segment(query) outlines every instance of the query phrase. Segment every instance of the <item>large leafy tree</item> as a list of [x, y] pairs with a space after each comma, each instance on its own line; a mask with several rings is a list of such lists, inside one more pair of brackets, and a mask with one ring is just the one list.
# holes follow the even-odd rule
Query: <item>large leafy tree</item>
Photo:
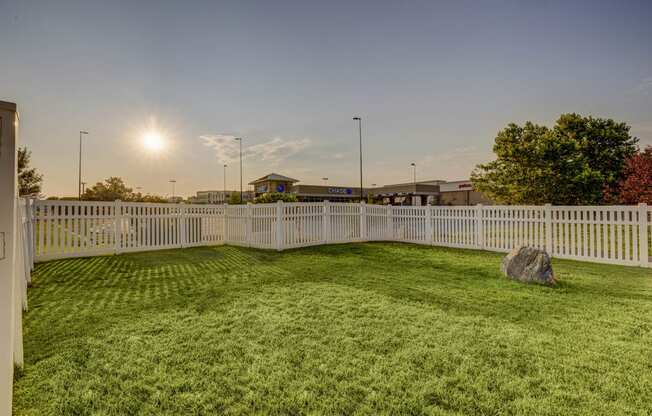
[[87, 188], [82, 196], [82, 200], [99, 201], [112, 201], [117, 200], [128, 201], [132, 200], [134, 195], [132, 188], [127, 187], [122, 179], [118, 177], [110, 177], [103, 182], [96, 183], [93, 187]]
[[158, 203], [167, 202], [167, 200], [161, 196], [149, 194], [144, 195], [140, 193], [134, 193], [132, 188], [127, 187], [122, 178], [116, 177], [111, 177], [102, 182], [96, 183], [93, 187], [86, 189], [82, 197], [83, 200], [98, 201], [113, 201], [118, 200], [132, 202], [154, 202]]
[[513, 204], [592, 204], [604, 202], [604, 189], [614, 189], [623, 177], [626, 159], [636, 152], [637, 139], [629, 136], [629, 127], [623, 123], [572, 114], [563, 114], [553, 128], [537, 125], [527, 121], [522, 127], [512, 123], [498, 133], [493, 149], [498, 159], [477, 167], [471, 175], [475, 188], [498, 203]]
[[625, 169], [625, 178], [619, 183], [618, 192], [615, 198], [616, 202], [627, 204], [645, 203], [652, 204], [652, 146], [648, 146], [645, 150], [636, 154], [628, 159]]
[[17, 171], [19, 192], [20, 196], [39, 194], [42, 188], [43, 175], [37, 172], [36, 168], [30, 168], [31, 152], [25, 146], [18, 149]]

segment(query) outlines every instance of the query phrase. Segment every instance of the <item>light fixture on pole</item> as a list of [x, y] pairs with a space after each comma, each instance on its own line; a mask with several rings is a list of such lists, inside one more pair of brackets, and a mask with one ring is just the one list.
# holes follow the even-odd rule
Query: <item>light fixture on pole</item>
[[353, 117], [353, 121], [358, 121], [359, 133], [359, 137], [360, 167], [359, 165], [360, 171], [360, 201], [362, 201], [363, 197], [363, 167], [362, 146], [362, 136], [361, 121], [361, 117]]
[[227, 164], [224, 164], [223, 167], [223, 191], [226, 192], [226, 172]]
[[[411, 163], [411, 165], [413, 168], [413, 182], [416, 187], [416, 165], [415, 163]], [[415, 190], [416, 192], [416, 189]]]
[[240, 145], [239, 149], [240, 165], [240, 201], [242, 204], [243, 200], [243, 196], [242, 177], [242, 138], [235, 138], [235, 140], [239, 141], [239, 145]]
[[86, 135], [90, 134], [86, 131], [79, 131], [79, 162], [78, 183], [78, 199], [81, 200], [82, 190], [82, 179], [81, 181], [82, 173], [82, 135]]
[[329, 178], [327, 177], [323, 177], [322, 180], [324, 181], [324, 185], [327, 185], [327, 182]]
[[85, 188], [86, 182], [81, 182], [82, 188], [82, 196], [85, 192]]

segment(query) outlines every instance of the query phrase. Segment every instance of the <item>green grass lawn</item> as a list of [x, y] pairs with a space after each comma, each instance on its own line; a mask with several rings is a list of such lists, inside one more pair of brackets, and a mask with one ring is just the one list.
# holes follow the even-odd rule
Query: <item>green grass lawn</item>
[[652, 410], [652, 274], [651, 270], [566, 261], [552, 263], [562, 284], [556, 288], [510, 282], [499, 273], [501, 254], [390, 243], [320, 246], [279, 253], [232, 247], [211, 247], [56, 261], [37, 265], [29, 295], [30, 310], [24, 318], [26, 367], [15, 377], [15, 414], [116, 415], [145, 414], [452, 414], [595, 415], [651, 414]]

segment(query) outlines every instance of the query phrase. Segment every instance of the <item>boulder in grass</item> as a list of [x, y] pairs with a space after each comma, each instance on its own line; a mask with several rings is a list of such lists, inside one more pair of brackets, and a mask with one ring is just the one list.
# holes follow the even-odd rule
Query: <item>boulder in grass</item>
[[545, 251], [533, 247], [521, 246], [515, 248], [502, 260], [501, 271], [510, 279], [526, 283], [537, 283], [552, 286], [556, 284], [550, 258]]

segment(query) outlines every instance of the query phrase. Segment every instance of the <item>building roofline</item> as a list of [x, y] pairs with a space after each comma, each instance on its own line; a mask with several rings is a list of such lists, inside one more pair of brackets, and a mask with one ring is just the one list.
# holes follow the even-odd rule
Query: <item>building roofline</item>
[[17, 112], [17, 108], [16, 104], [12, 102], [2, 101], [0, 99], [0, 110], [8, 111]]
[[[254, 185], [258, 183], [273, 180], [295, 183], [300, 182], [299, 180], [272, 172], [272, 173], [265, 175], [262, 177], [252, 181], [248, 183], [250, 185]], [[279, 177], [277, 178], [269, 178], [273, 176]]]

